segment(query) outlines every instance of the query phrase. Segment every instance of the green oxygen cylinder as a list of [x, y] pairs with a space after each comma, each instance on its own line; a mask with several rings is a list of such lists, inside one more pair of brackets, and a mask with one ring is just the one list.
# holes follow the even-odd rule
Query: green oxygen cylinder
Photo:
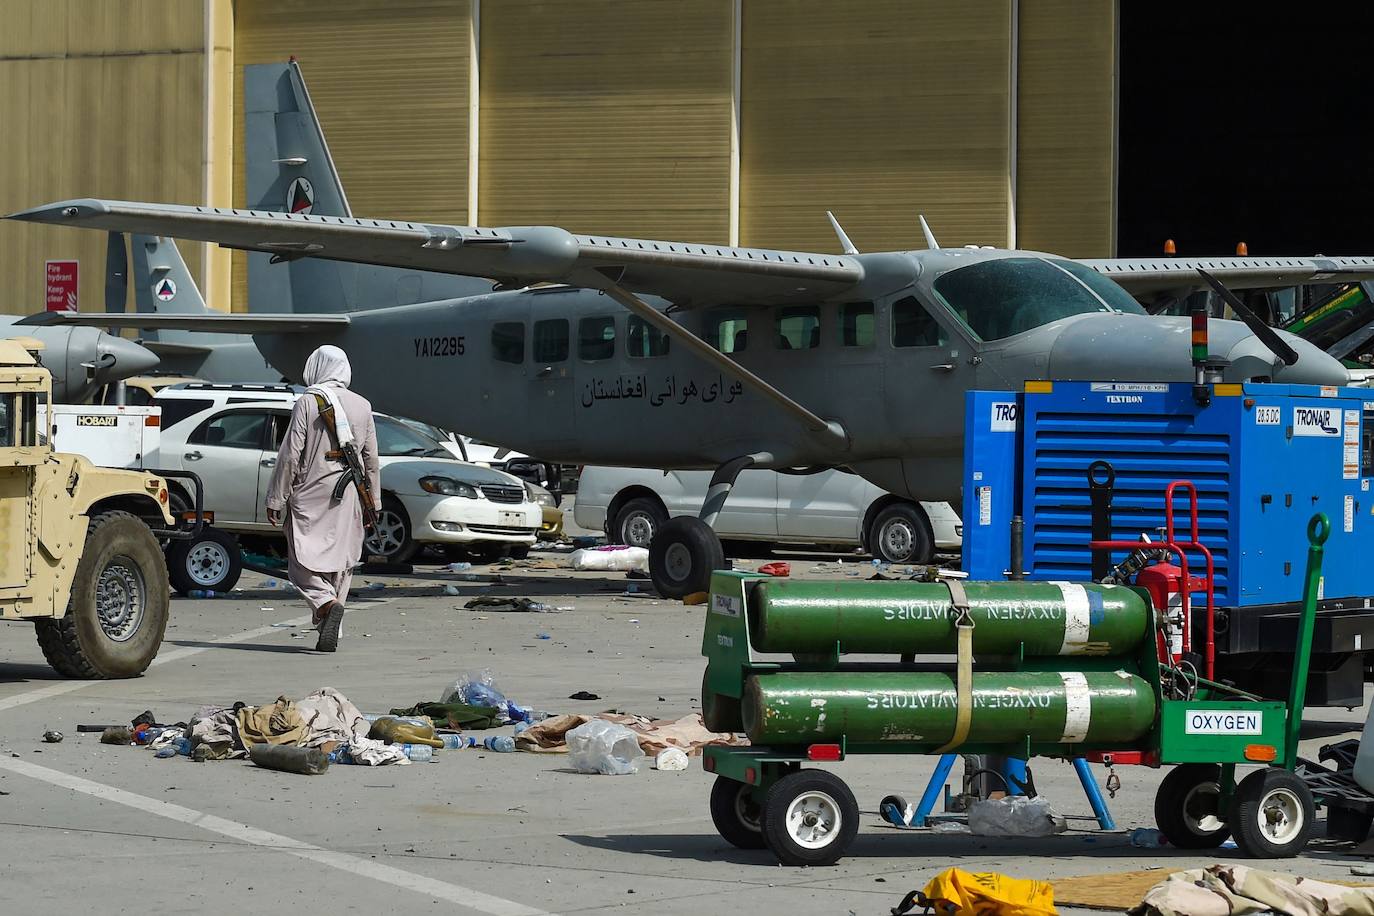
[[[838, 645], [842, 653], [946, 653], [956, 651], [955, 617], [948, 588], [944, 584], [898, 581], [831, 582], [769, 580], [754, 585], [749, 597], [751, 642], [758, 651], [778, 653], [829, 653]], [[1151, 616], [1146, 600], [1128, 587], [1060, 582], [964, 582], [974, 626], [974, 652], [1012, 655], [1024, 643], [1026, 656], [1115, 655], [1131, 653], [1148, 634]]]
[[[943, 744], [955, 733], [957, 693], [954, 675], [936, 672], [771, 672], [747, 678], [741, 705], [743, 726], [753, 744], [789, 745], [836, 741], [866, 743], [883, 741]], [[1157, 707], [1151, 687], [1143, 678], [1124, 672], [1068, 672], [984, 672], [972, 674], [972, 713], [968, 743], [1018, 741], [1028, 736], [1033, 743], [1130, 745], [1151, 729]]]

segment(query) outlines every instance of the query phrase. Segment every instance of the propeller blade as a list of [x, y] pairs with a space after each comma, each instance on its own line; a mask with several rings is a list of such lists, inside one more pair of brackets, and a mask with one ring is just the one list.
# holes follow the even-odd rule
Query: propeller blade
[[1198, 272], [1266, 347], [1272, 351], [1285, 365], [1292, 366], [1298, 361], [1298, 353], [1269, 326], [1244, 305], [1238, 297], [1223, 284], [1202, 268], [1197, 268]]
[[126, 309], [128, 282], [128, 261], [124, 233], [111, 231], [108, 235], [105, 292], [105, 312], [110, 313], [124, 313]]

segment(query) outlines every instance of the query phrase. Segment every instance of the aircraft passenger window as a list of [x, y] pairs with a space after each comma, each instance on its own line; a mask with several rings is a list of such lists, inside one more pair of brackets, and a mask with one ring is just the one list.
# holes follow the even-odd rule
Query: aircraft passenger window
[[590, 361], [599, 361], [613, 358], [615, 354], [615, 322], [613, 316], [596, 316], [580, 319], [579, 324], [579, 346], [578, 351], [579, 359]]
[[820, 341], [820, 311], [818, 306], [795, 306], [778, 309], [776, 323], [777, 345], [780, 350], [801, 350], [818, 348]]
[[720, 352], [726, 354], [744, 352], [747, 345], [748, 319], [735, 313], [718, 315], [707, 318], [707, 342]]
[[498, 361], [516, 364], [524, 363], [524, 353], [525, 326], [523, 322], [498, 322], [492, 325], [491, 341], [493, 356]]
[[874, 305], [870, 302], [843, 303], [839, 310], [840, 317], [841, 345], [845, 347], [873, 347], [875, 338], [875, 326]]
[[264, 448], [264, 436], [269, 417], [266, 412], [236, 411], [217, 415], [207, 420], [192, 433], [187, 443], [231, 448], [254, 449], [260, 450]]
[[892, 345], [899, 348], [914, 347], [941, 346], [948, 342], [942, 328], [920, 302], [913, 297], [905, 297], [892, 305]]
[[632, 358], [645, 358], [665, 356], [669, 353], [670, 339], [669, 335], [635, 315], [630, 315], [627, 320], [627, 354]]
[[947, 272], [934, 282], [934, 291], [976, 336], [983, 340], [1001, 339], [1025, 332], [1062, 318], [1088, 313], [1120, 313], [1145, 314], [1145, 310], [1120, 286], [1085, 265], [1057, 258], [998, 258]]
[[569, 352], [569, 330], [568, 321], [564, 319], [549, 319], [535, 322], [533, 326], [532, 354], [534, 362], [543, 364], [567, 360]]

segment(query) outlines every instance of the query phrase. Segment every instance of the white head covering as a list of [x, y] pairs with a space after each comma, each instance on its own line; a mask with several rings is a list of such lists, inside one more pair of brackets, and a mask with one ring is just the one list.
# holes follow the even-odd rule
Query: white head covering
[[351, 367], [346, 353], [337, 346], [324, 345], [317, 348], [307, 359], [303, 373], [303, 380], [306, 386], [313, 387], [336, 386], [342, 388], [348, 388], [351, 382]]

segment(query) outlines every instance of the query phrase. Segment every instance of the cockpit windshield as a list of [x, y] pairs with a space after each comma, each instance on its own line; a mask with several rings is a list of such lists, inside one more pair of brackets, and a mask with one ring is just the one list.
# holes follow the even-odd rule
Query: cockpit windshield
[[985, 341], [1006, 338], [1069, 316], [1100, 312], [1146, 314], [1144, 309], [1121, 287], [1085, 265], [1061, 259], [1019, 257], [984, 261], [947, 272], [934, 281], [934, 291], [976, 336]]

